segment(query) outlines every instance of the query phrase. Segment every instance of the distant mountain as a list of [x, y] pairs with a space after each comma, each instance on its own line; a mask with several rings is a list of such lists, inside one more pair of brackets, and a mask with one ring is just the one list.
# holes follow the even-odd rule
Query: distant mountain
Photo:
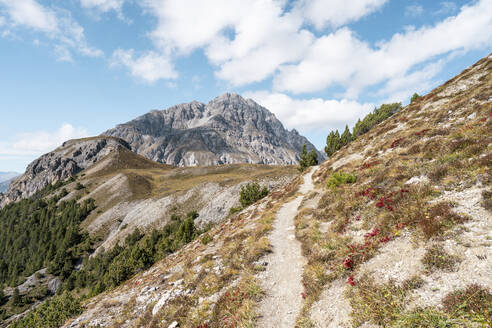
[[[284, 165], [297, 164], [303, 144], [307, 144], [307, 150], [316, 149], [309, 141], [295, 130], [289, 131], [285, 129], [280, 121], [268, 110], [250, 99], [245, 99], [235, 93], [225, 93], [206, 104], [195, 101], [174, 106], [165, 110], [154, 110], [131, 121], [104, 132], [103, 135], [118, 137], [128, 142], [133, 151], [155, 161], [168, 164], [182, 166], [212, 165], [238, 163], [250, 163]], [[324, 154], [318, 152], [319, 159], [324, 159]]]
[[0, 183], [3, 182], [8, 181], [6, 180], [11, 180], [11, 179], [16, 177], [20, 175], [20, 173], [14, 172], [0, 172]]
[[0, 207], [13, 201], [28, 197], [34, 194], [48, 185], [68, 178], [78, 173], [89, 166], [95, 163], [119, 147], [121, 147], [129, 149], [129, 145], [121, 139], [109, 137], [94, 137], [90, 138], [77, 139], [64, 142], [61, 146], [49, 153], [43, 155], [29, 164], [24, 174], [12, 181], [3, 195], [0, 195]]
[[0, 172], [0, 192], [5, 192], [8, 188], [8, 187], [13, 180], [20, 175], [20, 173], [14, 172]]

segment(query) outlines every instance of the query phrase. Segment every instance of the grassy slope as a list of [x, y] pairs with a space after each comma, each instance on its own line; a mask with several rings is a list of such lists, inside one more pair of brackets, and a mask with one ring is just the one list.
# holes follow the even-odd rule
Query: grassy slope
[[[447, 262], [454, 261], [456, 255], [444, 253], [434, 257], [427, 252], [416, 270], [408, 270], [409, 276], [403, 277], [405, 272], [380, 272], [364, 275], [361, 270], [370, 259], [377, 256], [381, 248], [404, 235], [418, 249], [444, 248], [445, 243], [471, 244], [470, 240], [460, 241], [463, 222], [486, 221], [487, 217], [459, 211], [459, 204], [443, 200], [443, 195], [452, 195], [472, 187], [479, 188], [484, 192], [483, 202], [487, 201], [486, 190], [490, 191], [492, 181], [490, 177], [492, 117], [492, 59], [483, 59], [474, 66], [401, 111], [339, 151], [323, 164], [316, 174], [319, 189], [317, 210], [301, 212], [297, 217], [296, 234], [309, 261], [304, 274], [307, 297], [303, 315], [298, 321], [301, 328], [315, 325], [310, 316], [311, 307], [333, 283], [342, 280], [346, 286], [343, 297], [348, 300], [352, 323], [357, 326], [365, 322], [382, 326], [432, 327], [438, 323], [451, 327], [471, 325], [459, 311], [442, 313], [436, 307], [411, 313], [406, 305], [412, 303], [412, 292], [435, 278], [425, 267], [438, 265], [438, 261]], [[334, 168], [339, 171], [356, 174], [358, 181], [327, 189], [325, 184], [334, 172]], [[467, 80], [478, 82], [462, 90], [456, 86], [465, 85]], [[483, 208], [473, 212], [483, 213], [490, 219], [490, 204], [487, 212]], [[411, 178], [421, 177], [421, 183], [406, 184]], [[492, 302], [483, 303], [483, 310], [491, 312]], [[384, 281], [384, 273], [400, 281]], [[392, 270], [392, 264], [374, 261]], [[472, 318], [481, 323], [481, 313]], [[402, 264], [409, 263], [414, 259], [404, 258]], [[484, 243], [490, 253], [490, 240]], [[484, 281], [485, 287], [491, 288], [490, 282]], [[435, 297], [440, 297], [440, 291], [434, 291]], [[401, 251], [396, 247], [388, 253]], [[452, 88], [456, 93], [447, 95]], [[459, 270], [467, 271], [463, 265]], [[478, 245], [476, 250], [484, 251]], [[465, 264], [469, 259], [462, 259]]]

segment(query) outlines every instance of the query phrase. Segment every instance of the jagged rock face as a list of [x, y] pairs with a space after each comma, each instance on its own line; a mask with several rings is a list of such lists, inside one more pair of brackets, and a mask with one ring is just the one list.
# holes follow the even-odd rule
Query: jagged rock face
[[[303, 144], [310, 150], [315, 147], [295, 130], [290, 131], [286, 130], [281, 123], [273, 114], [250, 99], [245, 99], [236, 94], [227, 93], [205, 104], [196, 101], [189, 103], [177, 105], [165, 110], [158, 111], [154, 110], [129, 122], [117, 126], [103, 133], [105, 135], [119, 137], [127, 141], [135, 152], [152, 160], [168, 164], [181, 166], [210, 165], [237, 163], [253, 163], [279, 165], [285, 165], [296, 164]], [[319, 159], [325, 158], [323, 154], [318, 152]]]
[[40, 157], [27, 166], [26, 172], [11, 183], [8, 189], [4, 194], [0, 194], [0, 207], [12, 202], [31, 196], [48, 185], [70, 177], [78, 173], [101, 159], [119, 147], [123, 147], [129, 149], [130, 147], [125, 141], [117, 138], [103, 137], [70, 140], [65, 142], [55, 150]]

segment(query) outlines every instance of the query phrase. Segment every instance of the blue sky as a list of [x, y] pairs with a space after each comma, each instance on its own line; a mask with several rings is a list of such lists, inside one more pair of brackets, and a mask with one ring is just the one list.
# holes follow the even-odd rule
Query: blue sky
[[206, 102], [225, 92], [236, 92], [255, 100], [275, 113], [288, 129], [296, 128], [321, 149], [330, 130], [350, 125], [381, 103], [399, 101], [405, 103], [414, 92], [424, 94], [492, 51], [492, 0], [469, 1], [333, 0], [53, 0], [0, 0], [0, 171], [23, 171], [29, 162], [59, 145], [66, 139], [99, 134], [103, 131], [154, 109], [163, 109], [175, 104], [195, 100]]

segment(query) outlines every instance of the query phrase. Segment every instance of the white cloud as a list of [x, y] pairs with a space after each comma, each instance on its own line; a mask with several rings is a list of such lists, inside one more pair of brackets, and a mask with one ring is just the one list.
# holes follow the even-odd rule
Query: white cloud
[[124, 2], [124, 0], [80, 0], [81, 6], [85, 8], [96, 8], [102, 12], [106, 12], [111, 10], [115, 10], [117, 12], [121, 12], [122, 7]]
[[412, 5], [410, 5], [405, 8], [405, 15], [408, 16], [415, 17], [423, 15], [424, 9], [421, 5], [415, 4]]
[[139, 57], [134, 58], [134, 49], [126, 50], [118, 49], [113, 54], [111, 61], [111, 66], [115, 67], [119, 66], [123, 66], [130, 70], [131, 74], [149, 83], [153, 83], [160, 79], [174, 79], [178, 77], [178, 75], [175, 71], [169, 59], [155, 52], [149, 52], [145, 53]]
[[285, 94], [279, 93], [272, 93], [264, 91], [245, 93], [245, 96], [251, 98], [261, 105], [273, 112], [282, 123], [289, 129], [295, 128], [302, 133], [311, 132], [317, 129], [325, 131], [340, 128], [347, 124], [351, 126], [360, 118], [364, 116], [374, 108], [374, 104], [366, 103], [362, 104], [352, 100], [326, 100], [321, 98], [299, 99], [295, 99]]
[[408, 98], [416, 92], [420, 94], [436, 86], [437, 82], [432, 79], [443, 69], [446, 60], [438, 60], [440, 61], [430, 63], [419, 70], [417, 70], [407, 74], [402, 74], [393, 78], [387, 82], [385, 86], [378, 91], [375, 95], [386, 98], [382, 101], [385, 103], [396, 102], [400, 102]]
[[333, 0], [329, 1], [323, 0], [302, 0], [297, 3], [296, 9], [302, 12], [308, 21], [314, 25], [317, 29], [321, 29], [329, 25], [333, 27], [337, 27], [353, 21], [356, 21], [365, 16], [381, 8], [388, 0]]
[[441, 7], [439, 10], [434, 13], [437, 15], [441, 15], [452, 14], [456, 12], [458, 8], [456, 4], [454, 2], [450, 1], [444, 1], [440, 3]]
[[75, 51], [83, 55], [91, 57], [98, 57], [103, 55], [102, 51], [88, 45], [85, 37], [84, 30], [72, 17], [69, 11], [57, 8], [51, 8], [45, 7], [34, 0], [18, 0], [14, 1], [8, 0], [0, 0], [0, 11], [3, 15], [4, 25], [9, 28], [2, 33], [14, 34], [14, 31], [22, 28], [42, 33], [49, 39], [53, 41], [55, 53], [59, 60], [68, 61], [72, 61], [72, 52]]
[[36, 30], [40, 30], [46, 32], [55, 32], [58, 28], [58, 24], [56, 16], [54, 12], [42, 6], [34, 0], [0, 0], [0, 5], [3, 5], [8, 13], [13, 24], [25, 26]]
[[56, 131], [51, 132], [45, 131], [39, 131], [22, 133], [18, 135], [10, 141], [4, 141], [0, 142], [0, 157], [15, 156], [24, 156], [28, 157], [39, 156], [54, 149], [59, 146], [65, 141], [70, 139], [86, 137], [88, 134], [87, 129], [74, 127], [68, 123], [63, 123], [61, 127]]
[[158, 23], [155, 29], [151, 32], [150, 36], [161, 53], [172, 54], [176, 56], [188, 54], [197, 48], [203, 48], [209, 60], [219, 67], [216, 76], [235, 85], [240, 85], [263, 80], [273, 73], [279, 65], [286, 63], [300, 60], [314, 39], [312, 33], [302, 28], [303, 19], [298, 12], [284, 12], [285, 1], [269, 0], [253, 0], [249, 1], [235, 0], [211, 0], [207, 1], [195, 0], [184, 1], [180, 0], [145, 0], [146, 11], [157, 17]]
[[397, 33], [388, 41], [380, 42], [376, 48], [371, 47], [368, 43], [361, 41], [347, 28], [343, 28], [333, 33], [318, 38], [302, 61], [298, 64], [284, 65], [280, 68], [280, 73], [275, 77], [274, 85], [277, 90], [297, 93], [318, 91], [333, 85], [340, 85], [346, 88], [346, 97], [356, 97], [361, 90], [368, 86], [388, 81], [407, 73], [414, 66], [432, 59], [436, 56], [443, 55], [454, 51], [469, 50], [486, 46], [490, 47], [492, 43], [492, 16], [488, 13], [492, 12], [492, 1], [483, 0], [472, 6], [464, 6], [457, 16], [448, 18], [432, 27], [426, 26], [419, 29], [408, 29], [403, 33]]

